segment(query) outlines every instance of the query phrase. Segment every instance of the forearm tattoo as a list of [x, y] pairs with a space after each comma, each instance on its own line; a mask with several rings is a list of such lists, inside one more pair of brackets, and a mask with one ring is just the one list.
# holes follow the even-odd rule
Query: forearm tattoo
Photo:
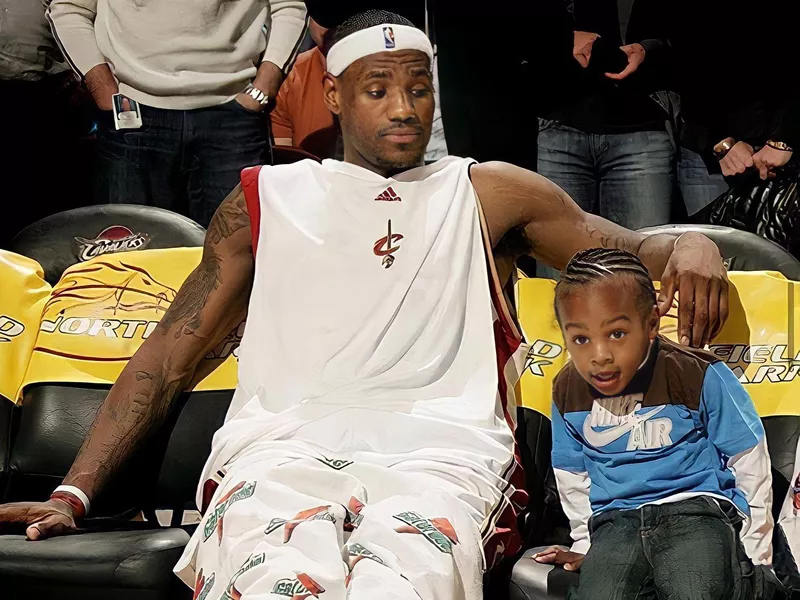
[[[109, 479], [132, 454], [141, 441], [153, 435], [164, 423], [178, 394], [191, 381], [192, 369], [170, 367], [169, 349], [155, 345], [156, 350], [144, 346], [131, 360], [99, 410], [87, 437], [70, 471], [64, 481], [80, 488], [91, 497], [105, 485]], [[177, 340], [184, 336], [192, 336], [204, 323], [204, 312], [211, 296], [220, 286], [222, 279], [224, 240], [249, 224], [244, 197], [238, 187], [219, 208], [208, 229], [202, 260], [186, 280], [159, 324], [159, 330]], [[192, 343], [207, 345], [210, 341], [201, 337], [183, 343], [181, 352], [194, 354]], [[201, 358], [206, 352], [197, 352]]]

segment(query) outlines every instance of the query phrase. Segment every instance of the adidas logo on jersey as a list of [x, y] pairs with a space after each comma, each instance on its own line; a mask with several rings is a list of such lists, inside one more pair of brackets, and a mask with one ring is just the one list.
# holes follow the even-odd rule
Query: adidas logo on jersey
[[397, 195], [391, 186], [384, 191], [375, 198], [375, 202], [399, 202], [403, 200]]

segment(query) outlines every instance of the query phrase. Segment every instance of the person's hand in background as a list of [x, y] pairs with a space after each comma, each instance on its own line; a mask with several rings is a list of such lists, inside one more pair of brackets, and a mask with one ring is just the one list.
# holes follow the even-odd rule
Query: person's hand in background
[[564, 569], [570, 571], [578, 571], [584, 560], [586, 555], [566, 550], [562, 547], [556, 546], [552, 546], [546, 550], [535, 554], [532, 558], [537, 562], [547, 564], [563, 565]]
[[86, 74], [85, 79], [86, 86], [98, 108], [103, 111], [111, 111], [113, 107], [112, 96], [119, 92], [118, 83], [107, 63], [103, 63], [94, 67]]
[[723, 176], [731, 176], [743, 173], [749, 168], [754, 167], [754, 159], [753, 161], [754, 150], [752, 146], [745, 142], [740, 141], [735, 143], [725, 155], [724, 157], [719, 160]]
[[639, 42], [621, 47], [619, 48], [628, 56], [628, 63], [624, 70], [618, 73], [605, 73], [606, 77], [617, 81], [625, 79], [636, 71], [645, 59], [646, 53], [645, 49]]
[[253, 112], [262, 112], [269, 106], [273, 106], [284, 77], [282, 70], [276, 65], [268, 61], [263, 61], [259, 67], [255, 78], [252, 83], [253, 86], [265, 94], [270, 98], [270, 105], [263, 105], [249, 95], [244, 93], [237, 94], [236, 101], [245, 108]]
[[587, 68], [590, 62], [593, 44], [600, 36], [595, 33], [580, 31], [574, 31], [573, 56], [576, 60], [583, 68]]
[[752, 156], [753, 165], [758, 169], [761, 180], [766, 180], [775, 176], [774, 170], [788, 163], [794, 153], [790, 150], [783, 150], [772, 147], [768, 144]]

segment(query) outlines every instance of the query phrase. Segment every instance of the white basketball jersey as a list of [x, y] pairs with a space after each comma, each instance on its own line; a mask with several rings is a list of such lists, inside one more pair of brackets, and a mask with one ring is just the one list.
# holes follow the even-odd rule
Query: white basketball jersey
[[355, 165], [327, 159], [321, 164], [309, 160], [245, 173], [243, 180], [254, 232], [255, 276], [245, 330], [239, 351], [239, 384], [224, 425], [215, 438], [206, 476], [261, 441], [282, 439], [309, 442], [339, 457], [363, 451], [377, 457], [420, 452], [469, 463], [504, 480], [513, 460], [513, 438], [498, 391], [498, 369], [490, 281], [476, 195], [468, 175], [471, 160], [451, 157], [387, 178]]

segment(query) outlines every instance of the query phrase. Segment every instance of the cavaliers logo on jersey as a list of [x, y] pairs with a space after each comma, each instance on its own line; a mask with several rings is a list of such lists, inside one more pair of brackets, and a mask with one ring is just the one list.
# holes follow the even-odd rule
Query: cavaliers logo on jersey
[[386, 269], [390, 268], [394, 262], [395, 258], [393, 255], [400, 249], [399, 242], [403, 239], [403, 235], [392, 232], [392, 223], [390, 218], [387, 225], [388, 232], [386, 237], [381, 238], [375, 242], [373, 250], [376, 256], [382, 257], [382, 263]]

